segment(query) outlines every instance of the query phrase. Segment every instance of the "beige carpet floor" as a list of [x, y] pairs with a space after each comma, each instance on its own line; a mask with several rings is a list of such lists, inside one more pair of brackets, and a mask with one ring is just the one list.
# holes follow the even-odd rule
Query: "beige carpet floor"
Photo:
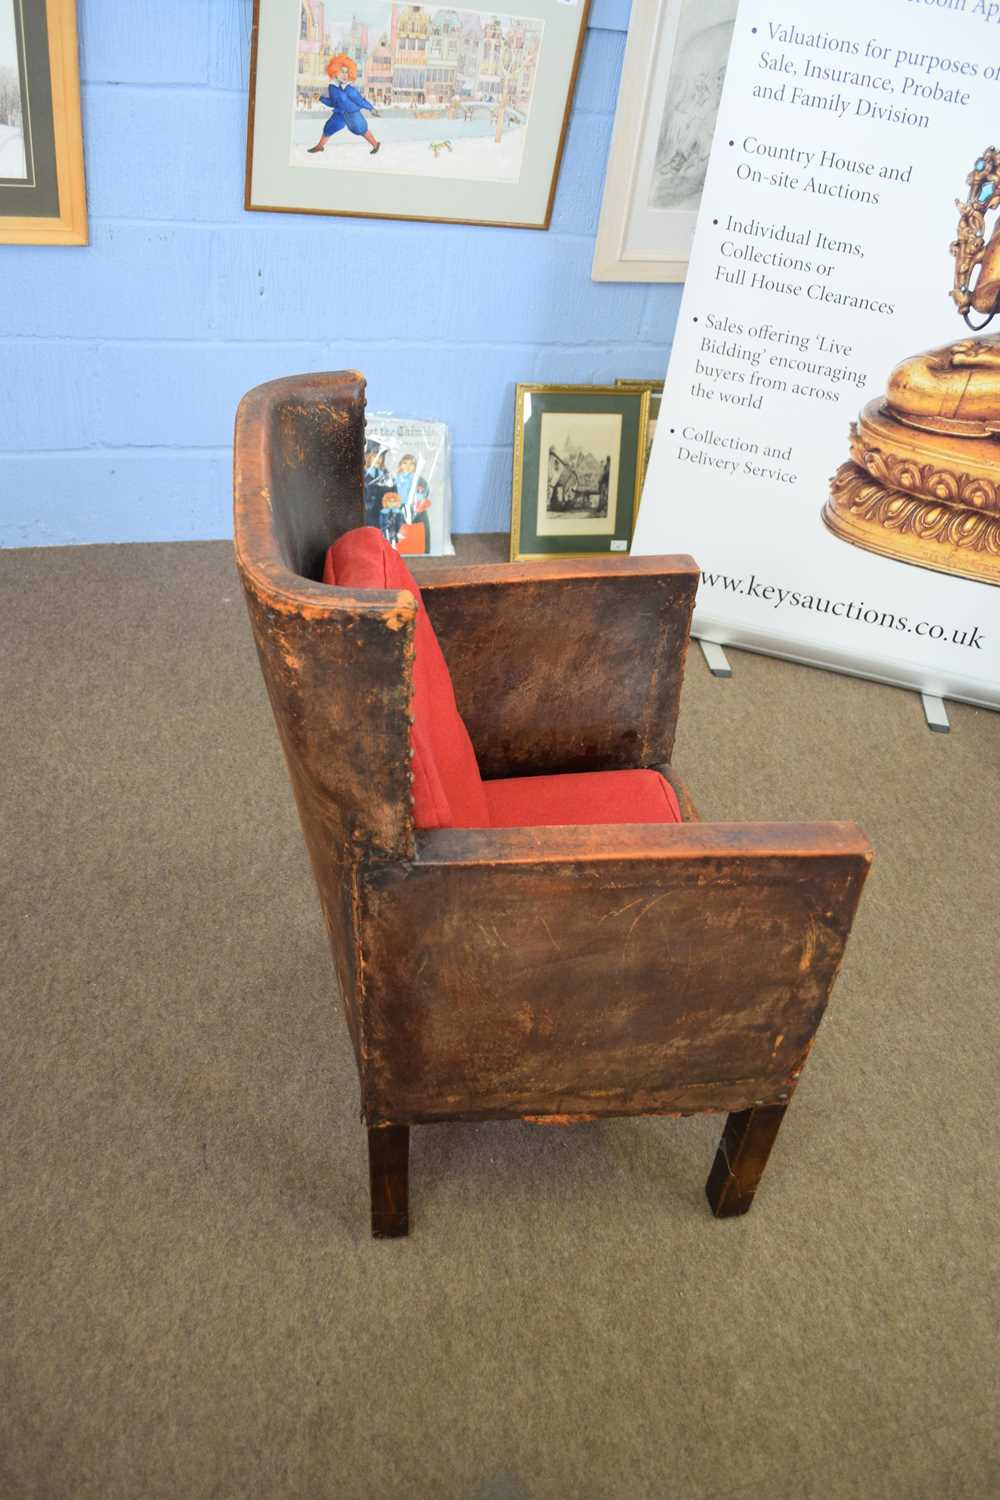
[[751, 1215], [717, 1224], [702, 1197], [720, 1121], [618, 1121], [563, 1131], [511, 1124], [430, 1127], [414, 1131], [411, 1239], [376, 1243], [368, 1237], [366, 1163], [356, 1081], [315, 896], [226, 543], [17, 551], [0, 554], [3, 803], [0, 1496], [124, 1500], [209, 1497], [438, 1497], [442, 1500], [766, 1500], [983, 1500], [1000, 1494], [1000, 1152], [997, 1138], [1000, 717], [957, 705], [950, 737], [928, 733], [915, 695], [735, 652], [732, 681], [712, 680], [696, 649], [689, 659], [677, 759], [707, 818], [859, 819], [877, 855], [844, 971]]

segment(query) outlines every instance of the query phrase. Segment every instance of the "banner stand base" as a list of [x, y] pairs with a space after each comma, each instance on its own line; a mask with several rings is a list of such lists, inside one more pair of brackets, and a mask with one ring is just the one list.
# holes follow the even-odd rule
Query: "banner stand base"
[[732, 676], [732, 669], [721, 645], [701, 638], [697, 638], [707, 665], [713, 676], [720, 678], [728, 678]]
[[[951, 728], [945, 701], [941, 697], [921, 691], [919, 695], [928, 729], [937, 733], [949, 733]], [[701, 637], [694, 637], [697, 641], [709, 670], [714, 677], [723, 679], [733, 677], [732, 668], [721, 644]], [[823, 664], [802, 662], [803, 665], [820, 666]], [[829, 667], [828, 670], [844, 670], [837, 667]], [[860, 676], [865, 674], [848, 674]]]
[[944, 733], [950, 733], [950, 722], [948, 717], [945, 703], [942, 698], [926, 693], [920, 693], [921, 701], [928, 728], [933, 732]]

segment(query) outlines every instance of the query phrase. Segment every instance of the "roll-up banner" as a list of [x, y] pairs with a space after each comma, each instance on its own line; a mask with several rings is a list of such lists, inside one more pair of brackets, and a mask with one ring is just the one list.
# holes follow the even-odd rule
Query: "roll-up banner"
[[1000, 57], [1000, 3], [966, 0], [795, 0], [794, 5], [741, 0], [685, 290], [632, 549], [634, 553], [691, 552], [703, 568], [694, 628], [697, 635], [987, 706], [1000, 707]]

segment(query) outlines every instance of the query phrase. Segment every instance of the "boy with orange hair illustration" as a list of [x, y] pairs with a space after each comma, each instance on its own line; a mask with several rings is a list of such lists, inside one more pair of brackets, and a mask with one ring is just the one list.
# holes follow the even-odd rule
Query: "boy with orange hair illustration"
[[372, 155], [380, 150], [380, 142], [370, 133], [361, 111], [368, 110], [377, 118], [379, 111], [353, 87], [357, 74], [357, 64], [345, 54], [339, 54], [331, 58], [325, 70], [332, 81], [326, 95], [321, 97], [320, 103], [333, 111], [326, 123], [319, 141], [314, 147], [309, 148], [310, 154], [323, 151], [328, 137], [347, 127], [352, 134], [362, 137], [369, 142]]

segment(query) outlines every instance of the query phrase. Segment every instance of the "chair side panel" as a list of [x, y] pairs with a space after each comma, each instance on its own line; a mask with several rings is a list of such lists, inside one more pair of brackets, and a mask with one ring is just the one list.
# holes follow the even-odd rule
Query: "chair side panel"
[[788, 1099], [825, 1008], [868, 866], [862, 856], [723, 856], [488, 867], [435, 865], [363, 871], [361, 913], [370, 1118], [399, 1121], [557, 1114], [608, 1114], [736, 1109]]

